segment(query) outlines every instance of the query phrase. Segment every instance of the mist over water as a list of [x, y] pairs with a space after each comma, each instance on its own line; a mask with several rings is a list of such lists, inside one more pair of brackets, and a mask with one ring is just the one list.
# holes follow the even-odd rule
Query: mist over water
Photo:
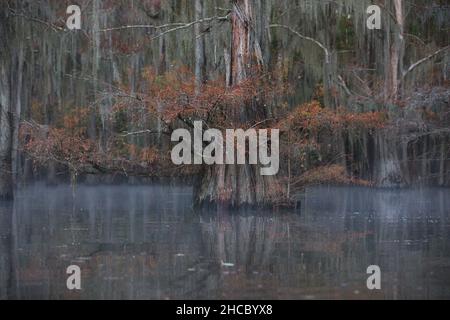
[[[0, 206], [0, 298], [35, 299], [321, 299], [389, 299], [450, 298], [450, 190], [434, 188], [411, 190], [389, 190], [348, 187], [320, 187], [307, 189], [300, 212], [249, 211], [238, 213], [222, 212], [196, 212], [192, 207], [192, 189], [185, 187], [155, 186], [92, 186], [78, 185], [74, 191], [70, 185], [52, 187], [36, 184], [19, 191], [14, 204]], [[66, 267], [74, 264], [80, 266], [82, 274], [82, 291], [69, 291], [66, 287]], [[382, 290], [369, 291], [366, 286], [368, 265], [380, 265], [382, 274]]]

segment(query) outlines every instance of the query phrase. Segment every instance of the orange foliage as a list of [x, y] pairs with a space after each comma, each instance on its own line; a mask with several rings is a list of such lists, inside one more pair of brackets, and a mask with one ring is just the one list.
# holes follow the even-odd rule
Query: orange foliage
[[316, 131], [325, 128], [333, 130], [352, 128], [364, 128], [368, 129], [375, 128], [382, 128], [385, 124], [387, 119], [384, 112], [353, 113], [343, 108], [335, 110], [323, 107], [318, 101], [312, 101], [312, 102], [301, 105], [288, 114], [286, 118], [279, 123], [280, 128], [283, 130], [303, 130]]
[[[232, 121], [226, 117], [236, 111], [241, 111], [252, 105], [252, 101], [266, 101], [285, 90], [282, 84], [273, 82], [270, 78], [262, 74], [258, 73], [237, 85], [232, 87], [226, 87], [224, 79], [210, 80], [203, 84], [201, 88], [196, 87], [195, 77], [190, 70], [185, 67], [177, 67], [163, 75], [158, 75], [151, 67], [144, 70], [143, 74], [147, 81], [146, 94], [139, 94], [139, 99], [144, 103], [149, 114], [159, 116], [167, 125], [177, 120], [194, 119], [214, 121]], [[133, 108], [132, 104], [120, 101], [116, 104], [115, 111], [126, 110], [128, 114], [135, 112], [141, 112], [141, 108]]]
[[82, 135], [86, 134], [87, 122], [88, 117], [89, 113], [89, 108], [77, 108], [68, 114], [63, 116], [62, 121], [63, 128], [77, 135]]
[[[152, 67], [142, 71], [146, 81], [139, 89], [146, 93], [133, 93], [123, 83], [117, 86], [120, 94], [115, 96], [110, 120], [115, 122], [114, 127], [118, 131], [132, 127], [145, 134], [156, 119], [167, 132], [194, 120], [204, 120], [208, 126], [218, 128], [229, 128], [262, 125], [294, 133], [289, 138], [290, 150], [300, 151], [295, 154], [303, 169], [303, 164], [312, 153], [317, 154], [318, 163], [322, 163], [321, 135], [337, 133], [341, 130], [382, 128], [386, 121], [386, 114], [379, 112], [353, 113], [343, 108], [335, 110], [323, 107], [317, 100], [304, 104], [287, 113], [283, 119], [277, 123], [271, 119], [265, 119], [264, 112], [266, 102], [277, 101], [289, 91], [287, 85], [272, 75], [256, 72], [238, 85], [231, 87], [224, 86], [224, 79], [210, 80], [203, 84], [201, 88], [197, 88], [195, 78], [191, 71], [185, 67], [177, 67], [163, 75], [158, 75]], [[103, 141], [90, 141], [87, 132], [89, 118], [95, 110], [87, 108], [76, 108], [58, 118], [54, 127], [31, 125], [22, 126], [21, 134], [24, 150], [38, 162], [51, 160], [67, 165], [76, 171], [86, 166], [95, 166], [123, 171], [134, 170], [138, 167], [140, 172], [148, 172], [149, 168], [168, 167], [167, 155], [157, 148], [143, 144], [141, 139], [129, 141], [127, 132], [114, 132]], [[307, 181], [326, 181], [340, 183], [348, 182], [344, 168], [337, 166], [330, 166], [307, 172], [303, 178]], [[237, 123], [235, 115], [247, 111], [252, 112], [251, 123]], [[38, 104], [34, 102], [32, 110], [35, 117], [39, 116]], [[323, 95], [323, 87], [317, 89], [317, 96]], [[279, 107], [277, 111], [282, 112], [286, 109]], [[253, 114], [261, 111], [261, 115]]]
[[85, 139], [82, 135], [74, 134], [70, 134], [63, 128], [51, 128], [40, 126], [31, 126], [27, 125], [21, 127], [20, 137], [22, 138], [24, 150], [38, 162], [44, 163], [50, 160], [66, 164], [73, 168], [84, 165], [87, 163], [95, 161], [93, 158], [97, 152], [95, 142]]
[[364, 180], [356, 179], [352, 178], [347, 175], [347, 171], [345, 167], [340, 165], [330, 165], [328, 166], [323, 166], [306, 171], [305, 173], [301, 175], [296, 184], [307, 185], [328, 184], [353, 185], [357, 185], [368, 186], [371, 184]]

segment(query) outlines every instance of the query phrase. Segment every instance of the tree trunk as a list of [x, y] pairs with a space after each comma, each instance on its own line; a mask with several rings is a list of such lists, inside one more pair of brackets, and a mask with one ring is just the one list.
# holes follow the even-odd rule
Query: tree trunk
[[[403, 0], [394, 0], [395, 18], [395, 23], [393, 44], [390, 47], [389, 58], [390, 56], [389, 63], [387, 66], [386, 97], [387, 101], [395, 101], [399, 97], [400, 89], [400, 81], [402, 74], [403, 69], [404, 43], [404, 5]], [[389, 33], [387, 36], [390, 37]]]
[[401, 164], [398, 155], [398, 146], [396, 141], [391, 139], [391, 137], [399, 134], [389, 130], [382, 130], [377, 133], [377, 141], [378, 157], [376, 160], [377, 165], [376, 168], [376, 182], [377, 186], [390, 188], [393, 187], [400, 187], [405, 186], [405, 179], [401, 169]]
[[[276, 190], [279, 190], [276, 179], [272, 176], [260, 176], [259, 165], [217, 165], [204, 167], [202, 175], [195, 187], [195, 203], [199, 206], [216, 206], [237, 208], [246, 207], [266, 206], [274, 203], [275, 199], [280, 197]], [[255, 66], [262, 67], [262, 53], [253, 24], [253, 5], [251, 0], [232, 0], [233, 10], [231, 17], [231, 48], [229, 74], [229, 81], [228, 86], [238, 85], [248, 77], [251, 69]], [[245, 106], [226, 111], [229, 119], [233, 119], [234, 127], [245, 129], [243, 124], [258, 121], [258, 115], [265, 114], [262, 104], [253, 102], [251, 106]]]
[[446, 139], [443, 135], [440, 140], [440, 152], [439, 171], [439, 186], [444, 186], [446, 181], [446, 176], [445, 172], [446, 166], [446, 159], [447, 155], [446, 144]]
[[20, 41], [17, 65], [17, 80], [15, 92], [15, 108], [13, 120], [13, 127], [12, 150], [12, 161], [13, 183], [16, 187], [20, 166], [19, 155], [19, 137], [20, 121], [22, 113], [22, 97], [23, 77], [24, 55], [24, 46], [23, 41]]
[[[194, 26], [195, 48], [195, 70], [196, 86], [197, 90], [200, 90], [205, 80], [205, 73], [206, 75], [205, 69], [206, 65], [205, 64], [205, 47], [204, 38], [202, 34], [203, 30], [202, 29], [202, 25], [203, 24], [199, 23]], [[203, 0], [195, 0], [195, 20], [199, 20], [203, 18]]]
[[10, 102], [10, 80], [8, 68], [3, 61], [0, 64], [0, 200], [12, 200], [13, 196], [12, 162], [12, 153], [13, 119]]
[[[14, 136], [18, 134], [18, 130], [15, 130], [15, 125], [18, 127], [21, 106], [20, 101], [20, 83], [16, 88], [12, 88], [12, 71], [15, 66], [13, 62], [18, 53], [13, 51], [12, 36], [16, 31], [6, 12], [0, 12], [0, 42], [2, 45], [0, 52], [0, 200], [12, 200], [14, 187], [13, 170], [13, 152]], [[23, 56], [23, 48], [21, 44], [18, 56], [18, 76], [17, 80], [21, 83]], [[14, 107], [14, 92], [17, 92], [17, 101]]]

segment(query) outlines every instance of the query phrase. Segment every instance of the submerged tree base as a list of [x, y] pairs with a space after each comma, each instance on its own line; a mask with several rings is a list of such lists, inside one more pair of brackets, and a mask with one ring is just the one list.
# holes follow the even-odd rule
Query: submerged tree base
[[276, 177], [270, 176], [261, 176], [259, 173], [259, 165], [216, 165], [212, 166], [204, 167], [194, 186], [194, 203], [196, 207], [247, 208], [274, 207], [280, 200], [282, 192], [280, 185]]

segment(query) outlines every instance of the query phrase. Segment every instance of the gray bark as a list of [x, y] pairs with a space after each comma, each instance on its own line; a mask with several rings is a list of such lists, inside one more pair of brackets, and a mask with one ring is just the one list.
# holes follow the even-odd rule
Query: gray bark
[[12, 147], [13, 125], [13, 119], [10, 102], [10, 80], [8, 67], [4, 63], [0, 63], [0, 200], [11, 200], [13, 196], [12, 161]]
[[19, 166], [19, 131], [20, 121], [22, 113], [22, 97], [23, 77], [24, 55], [24, 46], [21, 40], [18, 56], [17, 67], [17, 75], [15, 109], [13, 121], [13, 130], [12, 153], [12, 165], [13, 177], [14, 185], [17, 185], [18, 172]]
[[[202, 24], [199, 23], [194, 26], [195, 48], [195, 74], [197, 91], [202, 86], [205, 80], [205, 46], [203, 32], [202, 28]], [[195, 20], [199, 20], [203, 18], [203, 0], [195, 0]]]

